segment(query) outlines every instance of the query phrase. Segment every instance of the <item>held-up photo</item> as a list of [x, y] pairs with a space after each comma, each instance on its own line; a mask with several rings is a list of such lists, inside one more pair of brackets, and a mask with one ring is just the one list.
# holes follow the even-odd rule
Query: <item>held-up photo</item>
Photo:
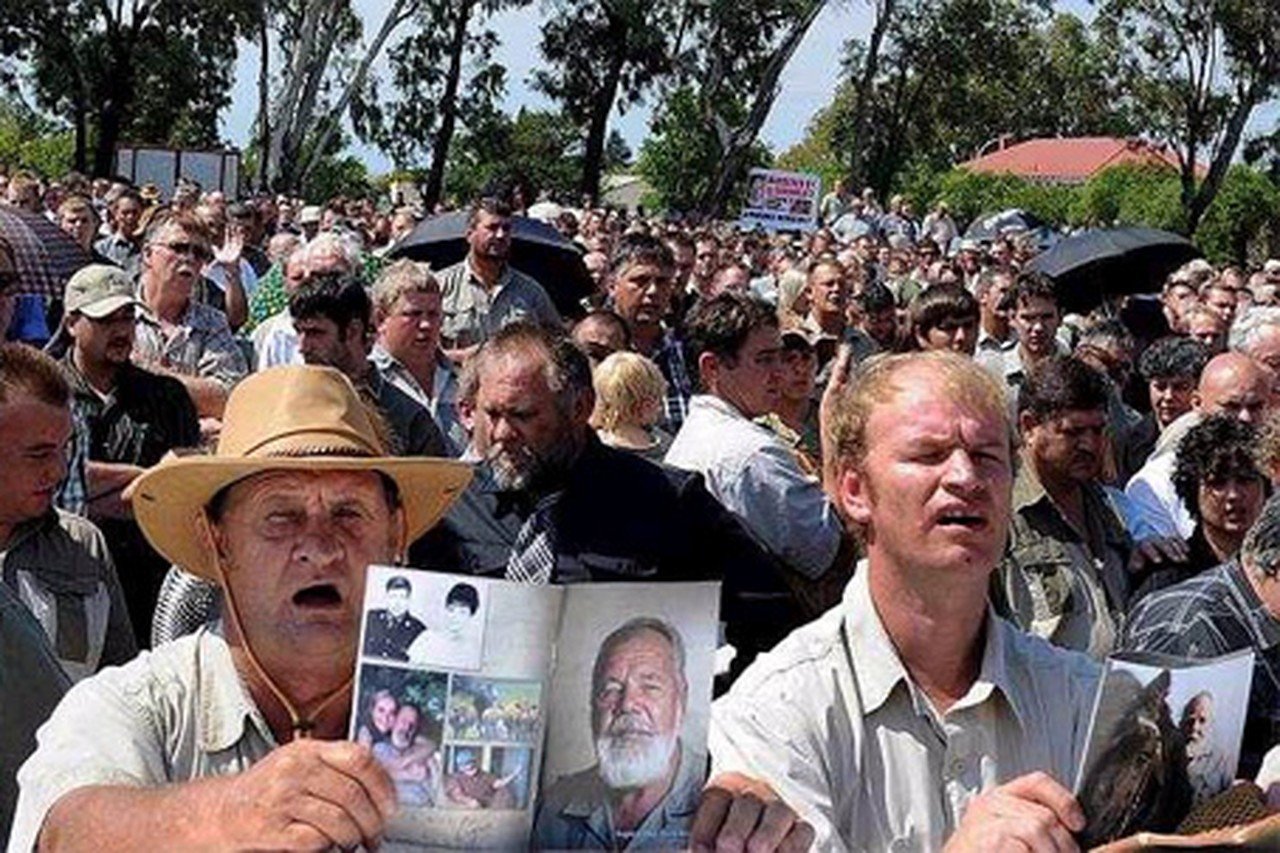
[[393, 567], [372, 567], [369, 573], [362, 652], [365, 657], [401, 662], [414, 666], [470, 671], [478, 670], [482, 664], [487, 607], [484, 585], [455, 577]]

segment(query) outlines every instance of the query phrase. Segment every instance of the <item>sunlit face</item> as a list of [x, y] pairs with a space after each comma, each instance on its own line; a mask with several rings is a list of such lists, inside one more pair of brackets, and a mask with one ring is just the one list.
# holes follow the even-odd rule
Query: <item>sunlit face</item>
[[351, 322], [345, 329], [338, 326], [333, 320], [326, 317], [315, 316], [301, 319], [294, 318], [293, 323], [298, 340], [298, 351], [305, 364], [335, 367], [350, 376], [355, 376], [360, 361], [364, 358], [362, 339], [363, 335], [358, 322]]
[[1011, 321], [1013, 328], [1017, 333], [1022, 347], [1034, 358], [1043, 358], [1053, 353], [1056, 345], [1056, 335], [1060, 322], [1060, 317], [1057, 305], [1053, 300], [1039, 297], [1021, 299], [1014, 310]]
[[822, 264], [811, 270], [808, 281], [808, 287], [812, 308], [816, 314], [839, 313], [844, 310], [846, 293], [844, 285], [844, 275], [840, 268], [831, 264]]
[[704, 377], [713, 375], [712, 384], [715, 395], [728, 402], [750, 419], [772, 412], [777, 404], [782, 379], [781, 362], [781, 341], [778, 327], [769, 325], [752, 330], [737, 354], [730, 358], [723, 358], [707, 353], [703, 354], [702, 359], [714, 359], [712, 373], [704, 372]]
[[112, 209], [117, 232], [127, 237], [132, 237], [137, 231], [142, 212], [142, 205], [138, 200], [131, 197], [121, 197], [115, 204]]
[[1189, 337], [1202, 343], [1214, 353], [1220, 352], [1225, 348], [1228, 325], [1216, 312], [1201, 310], [1194, 310], [1187, 314], [1185, 320], [1187, 331]]
[[1229, 327], [1235, 315], [1237, 301], [1235, 293], [1227, 287], [1215, 287], [1205, 292], [1202, 303], [1220, 317], [1224, 324]]
[[136, 324], [136, 308], [127, 304], [104, 318], [96, 319], [77, 313], [69, 315], [67, 328], [75, 343], [77, 357], [81, 363], [94, 366], [110, 365], [117, 366], [128, 363], [133, 348]]
[[977, 345], [978, 321], [976, 317], [964, 320], [948, 317], [932, 327], [917, 332], [917, 340], [922, 350], [949, 350], [965, 355], [973, 355]]
[[1260, 476], [1254, 478], [1229, 476], [1224, 478], [1202, 481], [1198, 488], [1198, 501], [1201, 523], [1206, 529], [1231, 539], [1243, 536], [1260, 515], [1266, 498], [1263, 480]]
[[359, 630], [367, 565], [392, 563], [401, 547], [401, 510], [392, 508], [378, 475], [371, 472], [314, 470], [266, 472], [237, 483], [229, 488], [220, 520], [214, 525], [215, 539], [243, 625], [256, 653], [277, 660], [293, 660], [299, 655], [354, 654]]
[[924, 366], [903, 368], [896, 378], [897, 394], [873, 410], [866, 424], [866, 454], [860, 464], [846, 468], [840, 475], [838, 497], [849, 518], [864, 528], [869, 556], [911, 574], [968, 572], [983, 584], [1004, 550], [1010, 510], [1013, 472], [1008, 419], [998, 401], [989, 408], [958, 402]]
[[96, 235], [97, 221], [93, 214], [88, 209], [70, 209], [60, 215], [59, 222], [61, 229], [67, 234], [79, 245], [86, 250], [90, 248]]
[[[568, 415], [560, 410], [548, 382], [545, 354], [521, 351], [496, 354], [482, 367], [476, 405], [479, 415], [476, 419], [474, 439], [477, 449], [488, 462], [495, 478], [504, 489], [524, 489], [543, 477], [553, 475], [563, 470], [570, 458], [573, 426]], [[584, 424], [587, 413], [581, 413]]]
[[1168, 286], [1162, 296], [1162, 301], [1171, 319], [1171, 325], [1175, 331], [1181, 331], [1184, 327], [1188, 310], [1198, 302], [1198, 297], [1195, 289], [1188, 284], [1179, 283]]
[[1033, 461], [1040, 476], [1058, 482], [1085, 483], [1095, 480], [1101, 475], [1106, 443], [1106, 413], [1102, 410], [1067, 410], [1038, 424], [1025, 416], [1022, 426], [1028, 454]]
[[668, 311], [675, 286], [674, 270], [659, 265], [642, 261], [627, 265], [613, 275], [611, 281], [611, 291], [616, 312], [633, 327], [659, 324]]
[[505, 261], [510, 253], [512, 238], [512, 222], [510, 217], [479, 211], [475, 222], [469, 228], [466, 235], [470, 250], [476, 257], [494, 261]]
[[1161, 431], [1177, 418], [1188, 411], [1193, 407], [1195, 391], [1195, 382], [1191, 377], [1155, 377], [1149, 381], [1149, 396], [1153, 412]]
[[163, 229], [145, 249], [143, 264], [162, 288], [175, 288], [188, 295], [201, 276], [204, 264], [213, 256], [208, 244], [201, 238], [176, 225]]
[[397, 299], [390, 312], [378, 326], [379, 342], [392, 356], [401, 361], [412, 364], [427, 362], [435, 359], [439, 349], [442, 314], [442, 297], [439, 292], [429, 293], [418, 291], [408, 291]]
[[0, 470], [4, 471], [4, 488], [0, 490], [0, 524], [13, 525], [40, 517], [49, 511], [60, 484], [66, 473], [67, 448], [72, 434], [72, 420], [69, 408], [40, 402], [20, 392], [14, 392], [9, 402], [0, 405]]
[[416, 707], [408, 703], [399, 707], [396, 713], [391, 732], [391, 743], [399, 749], [405, 749], [413, 744], [418, 731], [420, 715]]

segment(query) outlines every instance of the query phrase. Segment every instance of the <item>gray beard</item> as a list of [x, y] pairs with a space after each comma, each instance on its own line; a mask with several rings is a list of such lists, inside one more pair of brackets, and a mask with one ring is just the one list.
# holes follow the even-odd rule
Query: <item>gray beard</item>
[[679, 741], [675, 733], [654, 735], [618, 735], [602, 734], [596, 738], [596, 752], [599, 763], [600, 776], [609, 788], [617, 790], [640, 788], [661, 780], [667, 773]]

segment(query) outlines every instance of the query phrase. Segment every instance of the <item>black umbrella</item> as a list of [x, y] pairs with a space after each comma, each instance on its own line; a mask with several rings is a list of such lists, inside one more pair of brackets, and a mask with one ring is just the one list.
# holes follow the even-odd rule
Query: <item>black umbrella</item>
[[1043, 273], [1053, 279], [1058, 292], [1060, 307], [1067, 312], [1086, 313], [1110, 296], [1158, 292], [1167, 275], [1200, 253], [1190, 241], [1178, 234], [1144, 227], [1089, 230], [1063, 239], [1028, 263], [1027, 270]]
[[1011, 208], [1002, 211], [986, 214], [975, 219], [969, 226], [964, 235], [965, 239], [980, 241], [991, 241], [1002, 235], [1006, 230], [1027, 231], [1035, 231], [1047, 228], [1047, 223], [1035, 215], [1021, 209]]
[[[568, 318], [582, 315], [581, 300], [592, 292], [593, 283], [583, 261], [581, 248], [548, 224], [529, 217], [512, 217], [513, 241], [510, 262], [512, 267], [536, 279], [546, 290], [560, 313]], [[406, 258], [430, 263], [434, 269], [439, 270], [463, 260], [469, 251], [466, 239], [468, 212], [460, 211], [432, 217], [420, 223], [388, 252], [389, 259]]]

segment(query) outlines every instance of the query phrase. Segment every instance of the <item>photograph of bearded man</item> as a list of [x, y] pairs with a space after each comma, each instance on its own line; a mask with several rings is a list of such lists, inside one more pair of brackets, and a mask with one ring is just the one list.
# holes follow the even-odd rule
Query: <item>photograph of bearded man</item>
[[689, 695], [684, 642], [679, 632], [664, 620], [641, 616], [624, 623], [605, 638], [596, 656], [591, 683], [591, 731], [596, 759], [594, 766], [561, 776], [545, 791], [535, 822], [534, 841], [542, 849], [595, 849], [628, 850], [679, 848], [685, 843], [700, 791], [706, 758], [686, 748], [682, 740]]

